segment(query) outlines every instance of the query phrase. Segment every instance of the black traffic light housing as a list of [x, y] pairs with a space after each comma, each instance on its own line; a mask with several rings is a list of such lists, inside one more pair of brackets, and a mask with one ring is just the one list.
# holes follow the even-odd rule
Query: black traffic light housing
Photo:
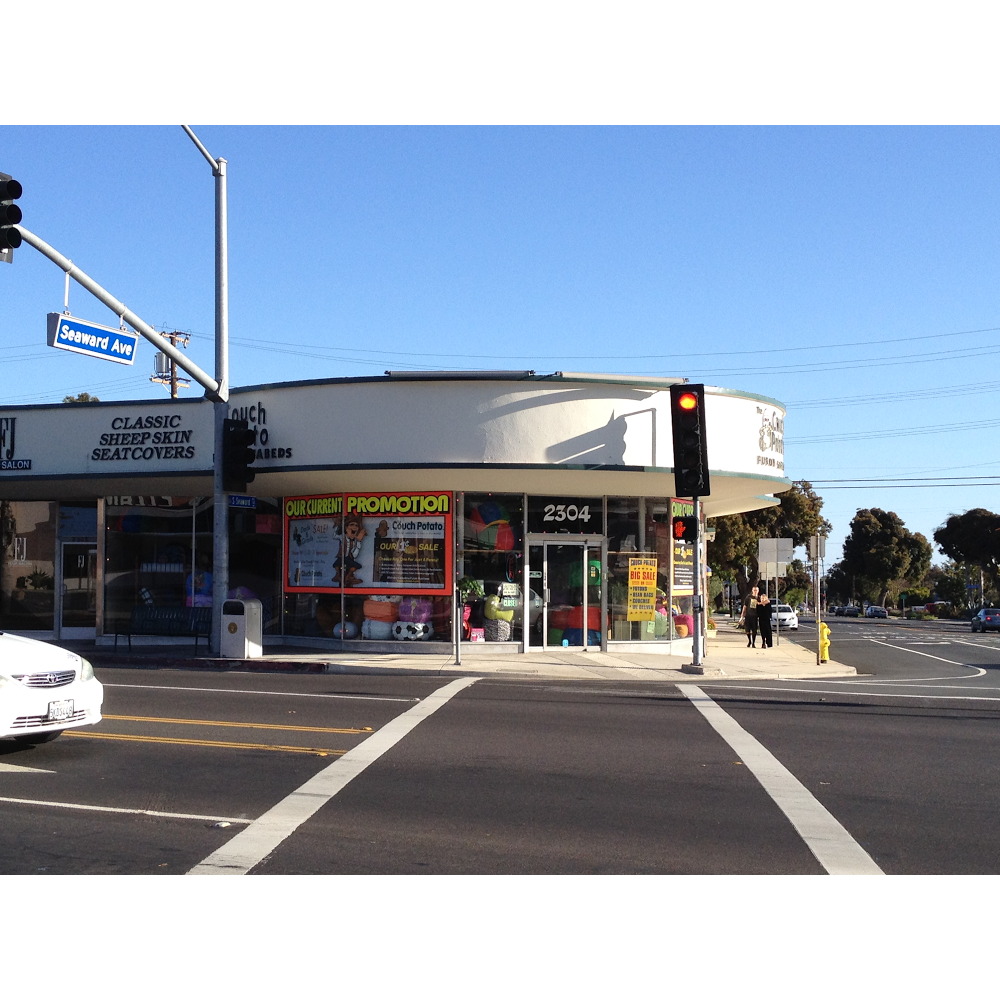
[[678, 384], [670, 386], [671, 416], [672, 421], [675, 495], [679, 497], [702, 497], [710, 495], [710, 488], [704, 406], [704, 384]]
[[678, 516], [673, 518], [672, 523], [672, 535], [674, 540], [692, 544], [698, 539], [698, 518], [693, 516]]
[[223, 488], [225, 492], [240, 492], [255, 479], [254, 471], [248, 467], [255, 461], [256, 453], [253, 446], [256, 442], [257, 432], [250, 429], [248, 421], [242, 420], [225, 419], [223, 427]]
[[22, 219], [22, 213], [20, 207], [13, 203], [23, 194], [21, 184], [8, 174], [0, 172], [0, 258], [8, 261], [12, 259], [11, 251], [21, 245], [22, 239], [21, 234], [15, 227]]

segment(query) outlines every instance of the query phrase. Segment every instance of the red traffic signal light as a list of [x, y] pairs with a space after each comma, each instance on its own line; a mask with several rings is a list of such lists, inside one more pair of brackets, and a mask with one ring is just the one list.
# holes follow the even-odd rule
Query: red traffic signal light
[[673, 448], [675, 495], [679, 497], [701, 497], [710, 495], [710, 486], [704, 405], [704, 386], [700, 384], [675, 384], [670, 387], [670, 396]]
[[687, 543], [692, 543], [696, 541], [698, 536], [698, 519], [693, 516], [679, 516], [672, 519], [672, 533], [675, 541], [681, 541]]

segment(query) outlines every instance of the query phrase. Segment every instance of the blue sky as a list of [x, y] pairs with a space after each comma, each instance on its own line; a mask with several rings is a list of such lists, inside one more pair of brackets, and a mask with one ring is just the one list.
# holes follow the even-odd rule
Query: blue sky
[[[788, 404], [786, 466], [791, 477], [815, 480], [888, 476], [968, 476], [1000, 473], [991, 442], [996, 429], [962, 426], [991, 419], [999, 390], [987, 372], [1000, 360], [998, 128], [862, 127], [440, 127], [223, 128], [194, 126], [210, 151], [229, 160], [232, 383], [378, 373], [389, 367], [561, 369], [675, 375], [774, 396]], [[0, 135], [0, 168], [22, 181], [24, 222], [156, 326], [193, 331], [191, 355], [211, 371], [213, 315], [213, 181], [208, 167], [178, 126], [103, 128], [5, 128]], [[63, 277], [56, 267], [25, 246], [12, 266], [0, 265], [0, 401], [42, 403], [85, 388], [105, 399], [161, 395], [148, 381], [153, 349], [143, 345], [134, 371], [44, 348], [45, 314], [62, 308]], [[825, 512], [834, 525], [833, 556], [857, 506], [884, 506], [927, 535], [952, 512], [1000, 505], [996, 487], [834, 490], [824, 484]], [[98, 322], [114, 321], [105, 308], [74, 285], [70, 310]]]

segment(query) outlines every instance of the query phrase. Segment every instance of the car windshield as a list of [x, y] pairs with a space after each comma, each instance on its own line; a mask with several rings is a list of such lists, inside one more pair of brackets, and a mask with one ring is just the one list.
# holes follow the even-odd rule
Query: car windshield
[[778, 611], [784, 613], [792, 613], [792, 608], [787, 605], [778, 605]]

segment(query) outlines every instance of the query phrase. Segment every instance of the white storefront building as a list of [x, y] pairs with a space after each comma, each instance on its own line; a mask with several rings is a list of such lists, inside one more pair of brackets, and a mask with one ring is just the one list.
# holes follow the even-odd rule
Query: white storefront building
[[[368, 650], [440, 650], [460, 632], [470, 649], [519, 652], [560, 645], [689, 653], [692, 547], [671, 540], [670, 519], [690, 506], [674, 496], [668, 387], [679, 380], [571, 373], [540, 376], [526, 372], [425, 373], [259, 385], [232, 390], [230, 410], [257, 430], [256, 477], [244, 496], [230, 498], [230, 593], [262, 600], [266, 642]], [[0, 629], [110, 643], [138, 606], [203, 608], [211, 595], [213, 416], [210, 402], [190, 400], [0, 407]], [[790, 486], [783, 465], [783, 406], [772, 399], [709, 386], [705, 396], [712, 492], [702, 503], [706, 517], [764, 508]], [[655, 581], [655, 614], [638, 617], [635, 608], [642, 577]], [[455, 590], [461, 593], [462, 626], [454, 628]]]

